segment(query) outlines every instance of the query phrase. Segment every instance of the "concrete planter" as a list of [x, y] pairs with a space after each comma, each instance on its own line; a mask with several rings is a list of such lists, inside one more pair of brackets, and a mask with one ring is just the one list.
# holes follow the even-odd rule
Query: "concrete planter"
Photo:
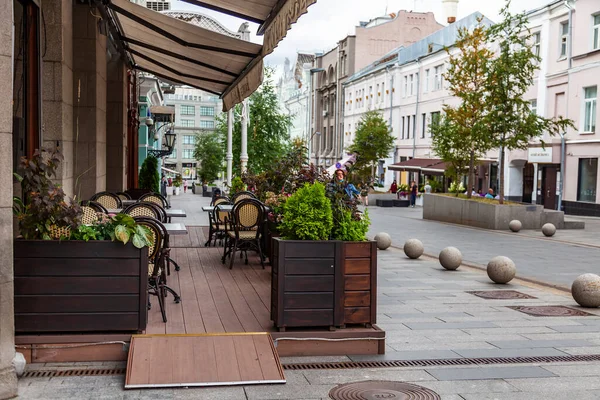
[[517, 220], [521, 221], [523, 229], [539, 229], [547, 222], [551, 222], [558, 228], [564, 228], [564, 213], [552, 210], [544, 210], [543, 206], [522, 204], [512, 205], [499, 205], [441, 195], [429, 194], [423, 194], [423, 219], [427, 219], [476, 227], [495, 230], [507, 230], [511, 220]]

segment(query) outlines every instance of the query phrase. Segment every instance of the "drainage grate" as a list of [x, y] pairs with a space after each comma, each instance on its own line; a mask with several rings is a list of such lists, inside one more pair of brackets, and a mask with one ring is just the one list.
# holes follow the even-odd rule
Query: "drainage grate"
[[339, 385], [333, 388], [329, 393], [329, 397], [334, 400], [363, 400], [386, 399], [421, 400], [442, 400], [438, 394], [427, 388], [412, 384], [400, 382], [386, 381], [363, 381]]
[[547, 316], [550, 317], [557, 317], [580, 316], [595, 316], [592, 314], [582, 311], [568, 307], [562, 306], [508, 306], [508, 308], [525, 313], [532, 316], [543, 317]]
[[537, 298], [517, 291], [511, 290], [495, 290], [493, 291], [469, 291], [466, 293], [472, 294], [479, 297], [487, 299], [535, 299]]
[[330, 363], [283, 364], [284, 370], [313, 370], [375, 368], [412, 367], [448, 366], [511, 364], [544, 363], [561, 362], [581, 362], [600, 361], [600, 354], [593, 355], [551, 356], [525, 357], [497, 358], [467, 358], [445, 359], [415, 360], [377, 361], [344, 362]]
[[38, 370], [26, 371], [22, 377], [37, 378], [55, 377], [76, 376], [98, 376], [121, 375], [125, 374], [126, 370], [125, 368], [121, 368], [99, 369], [80, 369], [58, 370]]

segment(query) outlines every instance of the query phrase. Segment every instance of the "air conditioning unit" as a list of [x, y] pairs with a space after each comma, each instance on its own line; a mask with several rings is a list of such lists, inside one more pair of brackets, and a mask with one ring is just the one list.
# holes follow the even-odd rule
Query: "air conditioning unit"
[[327, 117], [328, 115], [328, 111], [323, 111], [323, 117]]

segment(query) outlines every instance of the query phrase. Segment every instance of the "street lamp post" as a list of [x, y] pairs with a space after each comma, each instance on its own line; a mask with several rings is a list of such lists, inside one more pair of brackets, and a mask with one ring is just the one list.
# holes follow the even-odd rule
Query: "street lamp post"
[[316, 97], [313, 102], [313, 87], [314, 89], [313, 80], [313, 75], [317, 73], [323, 72], [326, 70], [322, 68], [311, 68], [310, 71], [310, 79], [309, 81], [310, 87], [308, 95], [309, 97], [309, 117], [308, 122], [309, 128], [307, 133], [310, 135], [307, 145], [309, 154], [309, 164], [312, 157], [312, 140], [314, 135], [317, 134], [316, 129], [316, 122], [315, 124], [313, 133], [313, 127], [312, 120], [314, 115], [316, 115]]

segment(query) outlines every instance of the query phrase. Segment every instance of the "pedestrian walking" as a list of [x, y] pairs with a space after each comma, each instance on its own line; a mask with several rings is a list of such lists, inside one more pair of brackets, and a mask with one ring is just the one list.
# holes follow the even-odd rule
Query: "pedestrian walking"
[[168, 183], [166, 178], [163, 173], [161, 180], [161, 195], [166, 198], [167, 196], [167, 185]]
[[430, 181], [427, 181], [424, 187], [424, 192], [426, 193], [430, 193], [432, 192], [432, 188], [429, 182]]
[[418, 190], [418, 187], [414, 181], [411, 182], [410, 195], [410, 203], [411, 207], [415, 208], [417, 194]]
[[184, 192], [185, 193], [187, 192], [188, 184], [188, 182], [186, 178], [183, 182]]
[[395, 179], [391, 185], [390, 190], [392, 194], [396, 194], [398, 189], [397, 183]]

